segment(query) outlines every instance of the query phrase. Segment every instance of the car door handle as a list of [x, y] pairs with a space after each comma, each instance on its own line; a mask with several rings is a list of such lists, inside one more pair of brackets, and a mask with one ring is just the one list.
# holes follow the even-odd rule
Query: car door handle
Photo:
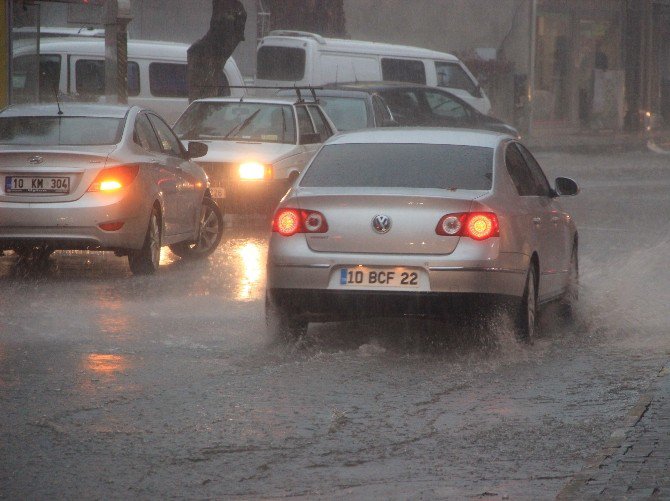
[[532, 220], [534, 224], [538, 225], [541, 224], [542, 220], [540, 217], [534, 217]]
[[159, 160], [154, 158], [149, 161], [150, 164], [155, 165], [159, 164], [160, 162]]

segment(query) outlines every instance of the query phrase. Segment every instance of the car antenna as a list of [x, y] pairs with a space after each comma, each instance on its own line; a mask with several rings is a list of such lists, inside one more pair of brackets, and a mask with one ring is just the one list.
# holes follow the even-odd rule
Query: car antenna
[[52, 80], [51, 85], [52, 83], [52, 89], [54, 93], [58, 109], [58, 115], [61, 116], [63, 115], [63, 112], [60, 105], [60, 102], [57, 88], [56, 87]]

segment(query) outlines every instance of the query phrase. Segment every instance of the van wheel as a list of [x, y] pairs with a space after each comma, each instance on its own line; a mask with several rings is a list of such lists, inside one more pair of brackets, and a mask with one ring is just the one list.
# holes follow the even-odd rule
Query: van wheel
[[153, 274], [158, 270], [160, 258], [161, 240], [161, 227], [157, 209], [154, 207], [152, 210], [142, 249], [129, 251], [128, 258], [130, 268], [133, 274], [138, 275], [142, 275]]

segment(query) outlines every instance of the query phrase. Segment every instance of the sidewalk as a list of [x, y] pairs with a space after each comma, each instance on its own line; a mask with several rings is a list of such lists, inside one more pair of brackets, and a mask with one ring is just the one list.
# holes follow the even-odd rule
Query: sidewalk
[[631, 411], [620, 429], [615, 430], [606, 444], [586, 465], [582, 471], [576, 474], [557, 496], [557, 500], [612, 499], [618, 500], [659, 499], [670, 499], [670, 364], [660, 372], [648, 391]]
[[533, 136], [522, 137], [522, 141], [533, 151], [548, 151], [572, 153], [594, 153], [620, 151], [644, 150], [648, 148], [648, 141], [653, 141], [660, 150], [670, 150], [670, 129], [661, 129], [652, 132], [640, 131], [631, 132], [611, 131], [582, 131], [575, 133], [568, 133], [559, 131], [553, 132], [544, 131]]

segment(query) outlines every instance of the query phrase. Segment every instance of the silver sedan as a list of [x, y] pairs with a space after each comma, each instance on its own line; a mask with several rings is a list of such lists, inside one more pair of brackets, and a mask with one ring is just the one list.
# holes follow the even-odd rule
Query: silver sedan
[[516, 138], [492, 132], [449, 129], [397, 129], [364, 130], [336, 136], [326, 143], [281, 202], [274, 217], [267, 264], [268, 274], [266, 313], [269, 328], [276, 334], [297, 336], [306, 330], [309, 321], [335, 321], [360, 317], [418, 315], [444, 318], [462, 311], [491, 311], [482, 305], [503, 306], [514, 315], [518, 337], [531, 342], [536, 333], [538, 305], [560, 299], [568, 314], [575, 298], [578, 275], [578, 234], [571, 216], [561, 208], [560, 197], [578, 194], [576, 182], [559, 176], [552, 187], [532, 154]]
[[131, 270], [138, 274], [152, 273], [158, 268], [161, 246], [169, 245], [173, 252], [183, 257], [204, 257], [215, 249], [222, 236], [223, 222], [220, 210], [210, 197], [207, 178], [202, 168], [189, 159], [207, 154], [207, 145], [193, 142], [187, 152], [168, 125], [154, 112], [134, 107], [53, 103], [41, 105], [12, 106], [0, 113], [0, 250], [12, 250], [24, 258], [44, 260], [53, 250], [66, 249], [114, 250], [118, 255], [127, 255]]

